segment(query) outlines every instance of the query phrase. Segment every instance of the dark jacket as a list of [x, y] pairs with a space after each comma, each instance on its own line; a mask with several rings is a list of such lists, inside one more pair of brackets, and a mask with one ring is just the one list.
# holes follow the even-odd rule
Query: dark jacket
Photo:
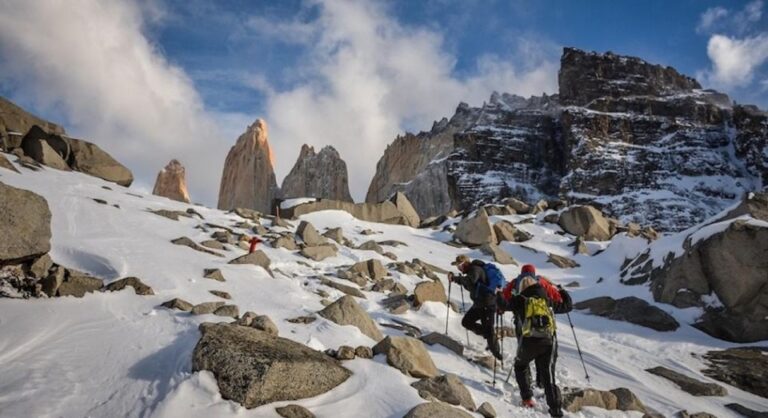
[[474, 304], [479, 306], [496, 307], [496, 295], [494, 294], [481, 291], [478, 291], [477, 283], [489, 283], [483, 266], [485, 263], [479, 260], [474, 260], [469, 266], [466, 273], [463, 275], [455, 275], [453, 280], [469, 291], [470, 297]]

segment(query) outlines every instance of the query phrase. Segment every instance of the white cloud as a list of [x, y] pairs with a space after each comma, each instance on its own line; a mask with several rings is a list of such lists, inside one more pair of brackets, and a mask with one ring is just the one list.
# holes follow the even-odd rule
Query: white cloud
[[[337, 0], [317, 0], [318, 16], [315, 20], [301, 23], [300, 38], [310, 49], [299, 72], [305, 75], [304, 81], [287, 90], [278, 90], [268, 96], [266, 118], [270, 126], [270, 136], [277, 158], [278, 179], [289, 171], [303, 142], [318, 146], [333, 144], [347, 162], [350, 172], [350, 185], [355, 199], [363, 199], [377, 162], [389, 143], [407, 128], [428, 129], [433, 120], [452, 114], [460, 100], [479, 105], [494, 90], [530, 95], [556, 91], [557, 62], [549, 52], [552, 46], [531, 40], [519, 42], [516, 63], [509, 57], [485, 56], [478, 60], [476, 67], [470, 76], [459, 78], [454, 75], [457, 58], [445, 51], [442, 35], [436, 31], [404, 26], [390, 16], [380, 3]], [[278, 22], [261, 18], [256, 29], [263, 35], [274, 35], [296, 25], [292, 22]], [[292, 43], [298, 38], [290, 37]]]
[[181, 69], [166, 60], [142, 33], [145, 23], [161, 20], [165, 14], [154, 2], [146, 1], [135, 3], [117, 1], [81, 0], [58, 2], [28, 0], [21, 2], [0, 2], [0, 74], [20, 86], [18, 94], [28, 97], [33, 96], [39, 108], [54, 107], [63, 110], [70, 122], [69, 132], [95, 142], [133, 170], [140, 188], [150, 188], [156, 174], [171, 158], [177, 158], [186, 165], [189, 184], [193, 200], [215, 204], [224, 156], [233, 138], [218, 138], [214, 119], [205, 112], [202, 102], [192, 83]]
[[708, 42], [707, 52], [712, 64], [712, 69], [703, 73], [705, 81], [715, 86], [730, 87], [741, 87], [750, 84], [753, 80], [755, 72], [760, 66], [768, 60], [768, 34], [764, 33], [756, 36], [740, 39], [722, 35], [713, 35]]
[[709, 31], [714, 27], [716, 23], [727, 17], [729, 15], [729, 11], [727, 9], [717, 6], [719, 7], [715, 7], [707, 9], [700, 17], [699, 23], [696, 29], [697, 33], [705, 33]]

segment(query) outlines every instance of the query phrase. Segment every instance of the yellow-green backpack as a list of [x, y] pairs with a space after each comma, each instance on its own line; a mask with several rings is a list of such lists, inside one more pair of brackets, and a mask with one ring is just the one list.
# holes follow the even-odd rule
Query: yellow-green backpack
[[525, 303], [525, 316], [523, 321], [522, 336], [536, 338], [552, 338], [555, 333], [556, 327], [554, 316], [545, 298], [535, 297], [528, 297]]

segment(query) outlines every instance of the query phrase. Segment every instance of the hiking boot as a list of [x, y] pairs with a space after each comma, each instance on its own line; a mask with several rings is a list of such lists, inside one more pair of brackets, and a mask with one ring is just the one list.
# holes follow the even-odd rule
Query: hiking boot
[[522, 400], [521, 406], [522, 406], [526, 408], [534, 408], [536, 404], [534, 400], [532, 399]]
[[564, 416], [562, 410], [558, 408], [558, 409], [555, 410], [551, 409], [549, 411], [550, 416], [553, 417], [562, 417]]
[[486, 347], [486, 350], [490, 351], [494, 357], [500, 361], [503, 361], [503, 358], [500, 349], [498, 341], [493, 341], [493, 343], [488, 343]]

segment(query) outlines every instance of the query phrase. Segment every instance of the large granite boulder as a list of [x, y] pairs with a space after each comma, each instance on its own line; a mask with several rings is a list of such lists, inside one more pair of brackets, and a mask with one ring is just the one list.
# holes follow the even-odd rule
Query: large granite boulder
[[71, 153], [68, 163], [72, 169], [111, 182], [127, 187], [131, 185], [134, 179], [130, 170], [116, 160], [109, 154], [96, 145], [92, 143], [82, 140], [73, 138], [66, 138], [71, 148]]
[[319, 234], [312, 224], [306, 221], [301, 221], [296, 231], [296, 235], [300, 237], [308, 247], [322, 245], [327, 243], [327, 239]]
[[193, 371], [207, 370], [213, 373], [217, 381], [222, 397], [239, 403], [248, 409], [273, 402], [308, 398], [327, 392], [347, 380], [351, 374], [336, 361], [325, 355], [293, 341], [271, 335], [253, 328], [230, 324], [203, 323], [200, 327], [202, 335], [193, 352], [192, 365]]
[[339, 325], [350, 325], [358, 328], [361, 332], [375, 341], [381, 341], [384, 337], [374, 321], [370, 317], [367, 312], [360, 307], [352, 296], [345, 295], [326, 307], [317, 314]]
[[190, 203], [190, 198], [188, 193], [184, 166], [177, 159], [173, 159], [158, 173], [152, 194], [164, 197], [181, 202]]
[[454, 405], [459, 405], [473, 412], [476, 408], [474, 400], [466, 387], [456, 375], [450, 374], [429, 378], [425, 378], [413, 383], [412, 386], [418, 390], [420, 394], [429, 395], [441, 401]]
[[641, 299], [634, 297], [625, 297], [618, 300], [608, 296], [604, 296], [587, 300], [574, 304], [574, 308], [579, 309], [589, 309], [589, 314], [605, 317], [610, 319], [628, 322], [649, 328], [659, 331], [673, 331], [679, 328], [679, 324], [671, 315]]
[[661, 366], [657, 366], [657, 367], [646, 369], [647, 372], [664, 378], [671, 381], [681, 388], [680, 389], [694, 396], [727, 396], [728, 394], [727, 390], [723, 387], [714, 383], [703, 382]]
[[336, 149], [331, 146], [325, 146], [317, 154], [312, 146], [304, 144], [301, 149], [299, 156], [295, 164], [283, 181], [280, 192], [282, 198], [295, 198], [312, 197], [351, 202], [354, 200], [350, 196], [346, 163], [342, 160]]
[[261, 250], [257, 250], [252, 253], [247, 254], [236, 258], [230, 261], [228, 264], [249, 264], [258, 266], [264, 268], [268, 273], [272, 274], [270, 269], [271, 261], [267, 255]]
[[440, 402], [426, 402], [428, 403], [423, 403], [411, 409], [403, 418], [472, 418], [472, 415], [460, 409], [452, 407], [448, 404]]
[[479, 246], [485, 244], [497, 244], [497, 238], [488, 216], [484, 208], [481, 208], [474, 217], [463, 219], [458, 225], [454, 235], [455, 238], [465, 244], [470, 245]]
[[0, 182], [0, 238], [0, 265], [33, 259], [50, 251], [51, 227], [51, 214], [46, 199], [32, 192], [13, 187]]
[[588, 241], [606, 241], [610, 239], [612, 235], [610, 226], [607, 220], [600, 211], [590, 206], [577, 206], [568, 209], [561, 214], [559, 218], [558, 223], [563, 230], [573, 235], [582, 237]]
[[386, 355], [387, 363], [408, 376], [424, 378], [430, 378], [438, 375], [438, 371], [423, 343], [419, 340], [415, 338], [405, 336], [399, 337], [388, 336], [373, 347], [374, 355], [382, 354]]
[[38, 117], [28, 112], [4, 98], [0, 96], [0, 149], [4, 149], [7, 153], [15, 148], [20, 147], [23, 136], [36, 126], [43, 130], [44, 132], [57, 135], [64, 135], [65, 131], [63, 127]]
[[619, 388], [608, 391], [604, 391], [590, 388], [591, 389], [581, 389], [563, 393], [563, 410], [570, 412], [578, 412], [584, 407], [595, 407], [607, 410], [634, 411], [645, 413], [649, 412], [643, 404], [629, 389], [623, 388]]
[[419, 227], [421, 221], [419, 216], [413, 206], [404, 193], [398, 192], [389, 199], [403, 215], [406, 220], [408, 225], [415, 228]]
[[66, 161], [70, 154], [70, 146], [61, 136], [46, 133], [40, 128], [35, 126], [22, 138], [21, 147], [25, 155], [33, 159], [39, 163], [55, 169], [69, 171], [70, 168]]
[[447, 297], [445, 288], [440, 281], [427, 280], [417, 284], [414, 290], [414, 306], [420, 306], [426, 302], [430, 301], [442, 303], [447, 303]]
[[253, 209], [263, 213], [271, 213], [273, 201], [277, 195], [278, 191], [274, 169], [274, 155], [268, 141], [267, 126], [265, 121], [258, 119], [239, 137], [236, 143], [230, 150], [225, 160], [219, 192], [218, 208], [228, 210], [241, 207]]
[[300, 254], [305, 257], [311, 259], [315, 261], [321, 261], [327, 258], [337, 256], [338, 250], [336, 246], [332, 244], [321, 244], [323, 245], [312, 246], [308, 246], [301, 249]]

